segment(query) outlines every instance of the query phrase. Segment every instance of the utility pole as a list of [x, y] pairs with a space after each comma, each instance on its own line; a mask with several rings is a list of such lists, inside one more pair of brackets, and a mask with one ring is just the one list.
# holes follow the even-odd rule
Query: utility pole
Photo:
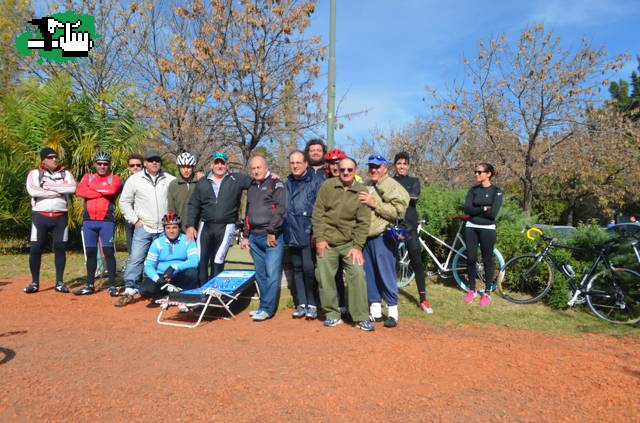
[[335, 125], [335, 81], [336, 77], [335, 62], [335, 45], [336, 39], [335, 35], [336, 31], [336, 0], [330, 0], [330, 31], [329, 54], [328, 85], [327, 114], [327, 146], [329, 150], [335, 147], [334, 133]]

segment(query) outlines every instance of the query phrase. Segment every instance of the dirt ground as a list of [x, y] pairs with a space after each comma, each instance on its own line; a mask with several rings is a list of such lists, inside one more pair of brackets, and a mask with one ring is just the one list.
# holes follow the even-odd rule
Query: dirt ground
[[461, 326], [441, 327], [423, 321], [401, 320], [398, 329], [386, 329], [379, 325], [374, 333], [365, 333], [346, 324], [326, 329], [319, 322], [292, 320], [287, 309], [264, 323], [251, 322], [245, 309], [236, 320], [210, 320], [198, 329], [169, 328], [156, 324], [157, 309], [148, 309], [142, 301], [122, 309], [112, 307], [113, 300], [104, 292], [80, 298], [46, 289], [30, 297], [21, 292], [28, 279], [13, 278], [0, 280], [0, 421], [315, 421], [580, 421], [639, 421], [640, 340], [599, 336], [567, 337], [493, 327]]

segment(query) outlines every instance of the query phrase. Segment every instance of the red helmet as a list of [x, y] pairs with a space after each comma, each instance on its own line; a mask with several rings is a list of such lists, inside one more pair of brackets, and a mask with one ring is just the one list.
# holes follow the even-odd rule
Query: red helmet
[[324, 160], [327, 162], [336, 160], [343, 159], [347, 157], [346, 153], [342, 150], [335, 148], [328, 151], [327, 152], [324, 157]]
[[181, 219], [179, 215], [174, 212], [170, 212], [166, 214], [165, 214], [162, 219], [163, 226], [166, 225], [180, 225], [181, 223]]

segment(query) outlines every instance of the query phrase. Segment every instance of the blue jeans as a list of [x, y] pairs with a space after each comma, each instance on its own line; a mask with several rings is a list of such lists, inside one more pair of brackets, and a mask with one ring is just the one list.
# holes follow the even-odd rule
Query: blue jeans
[[364, 270], [366, 275], [368, 298], [369, 304], [374, 303], [380, 303], [382, 298], [389, 307], [398, 305], [398, 289], [396, 279], [396, 257], [395, 255], [396, 247], [395, 243], [384, 235], [379, 236], [368, 238], [363, 251], [364, 261]]
[[142, 226], [135, 229], [133, 234], [131, 250], [130, 251], [124, 276], [125, 288], [138, 288], [138, 282], [141, 278], [145, 259], [152, 242], [163, 233], [148, 233]]
[[253, 258], [256, 273], [256, 277], [260, 291], [260, 300], [259, 309], [263, 310], [271, 316], [276, 312], [278, 304], [282, 269], [282, 262], [284, 251], [284, 243], [282, 234], [276, 237], [277, 243], [277, 247], [267, 247], [267, 234], [249, 234], [249, 245], [251, 254]]

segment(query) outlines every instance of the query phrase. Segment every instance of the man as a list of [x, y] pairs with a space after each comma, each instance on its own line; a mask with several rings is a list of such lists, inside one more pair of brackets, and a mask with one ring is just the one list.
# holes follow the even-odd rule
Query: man
[[125, 289], [124, 295], [116, 302], [115, 306], [122, 307], [135, 301], [135, 295], [138, 291], [138, 281], [141, 276], [146, 255], [151, 243], [163, 233], [162, 218], [167, 213], [167, 196], [169, 183], [175, 178], [161, 170], [162, 157], [158, 151], [147, 151], [144, 156], [144, 170], [134, 174], [127, 179], [120, 198], [119, 204], [125, 219], [135, 227], [127, 267], [124, 275]]
[[113, 241], [115, 229], [114, 217], [115, 209], [115, 200], [122, 186], [120, 177], [111, 173], [110, 168], [113, 157], [108, 152], [100, 151], [93, 158], [96, 173], [85, 174], [79, 183], [76, 194], [85, 200], [82, 229], [83, 233], [83, 241], [85, 246], [87, 275], [85, 287], [75, 291], [74, 295], [89, 295], [95, 292], [94, 286], [95, 274], [97, 266], [98, 240], [100, 240], [105, 259], [109, 281], [108, 293], [112, 296], [117, 296], [117, 290], [115, 286], [116, 262]]
[[326, 166], [328, 170], [327, 178], [334, 177], [339, 177], [339, 163], [342, 159], [347, 157], [346, 153], [342, 150], [335, 148], [330, 150], [324, 155], [324, 159]]
[[396, 278], [396, 240], [384, 233], [387, 227], [396, 223], [404, 217], [409, 201], [409, 196], [406, 190], [397, 182], [388, 175], [388, 167], [389, 163], [383, 155], [370, 155], [367, 162], [369, 179], [367, 184], [369, 188], [368, 192], [359, 192], [358, 197], [359, 201], [370, 209], [371, 219], [367, 240], [364, 249], [365, 269], [371, 320], [376, 321], [382, 320], [381, 299], [385, 300], [388, 311], [384, 326], [390, 328], [396, 327], [398, 320], [398, 290]]
[[394, 156], [394, 166], [396, 171], [394, 179], [402, 185], [406, 189], [409, 194], [410, 200], [404, 219], [405, 226], [408, 228], [409, 236], [405, 243], [409, 255], [410, 263], [415, 275], [416, 284], [418, 288], [420, 307], [425, 313], [429, 314], [433, 313], [432, 307], [426, 297], [426, 283], [424, 267], [417, 230], [418, 224], [418, 216], [416, 205], [420, 197], [421, 188], [419, 179], [414, 177], [409, 177], [410, 165], [410, 161], [409, 154], [405, 152], [400, 152]]
[[[130, 176], [143, 170], [143, 156], [139, 154], [135, 153], [128, 156], [128, 171]], [[133, 237], [133, 234], [135, 227], [130, 223], [125, 220], [125, 234], [127, 246], [127, 252], [130, 253], [131, 251], [131, 245]]]
[[253, 321], [263, 321], [273, 316], [277, 310], [282, 268], [282, 262], [284, 247], [282, 228], [284, 219], [285, 195], [284, 184], [279, 180], [274, 178], [269, 171], [265, 158], [261, 156], [254, 156], [250, 161], [250, 169], [253, 179], [247, 194], [247, 206], [244, 230], [245, 237], [241, 245], [242, 250], [249, 247], [254, 261], [256, 277], [260, 292], [260, 301], [259, 308], [252, 315]]
[[371, 218], [370, 210], [358, 201], [358, 194], [367, 190], [365, 186], [355, 181], [357, 166], [352, 158], [343, 158], [339, 164], [340, 178], [331, 178], [322, 185], [318, 193], [312, 216], [314, 237], [316, 241], [317, 273], [320, 286], [320, 299], [326, 314], [325, 327], [332, 327], [342, 323], [337, 296], [335, 278], [339, 261], [343, 263], [348, 292], [347, 298], [349, 311], [357, 327], [366, 331], [373, 331], [374, 327], [368, 318], [367, 288], [364, 274], [362, 249], [365, 244]]
[[[346, 153], [342, 150], [335, 148], [330, 150], [325, 154], [324, 158], [328, 172], [327, 178], [338, 177], [340, 176], [339, 168], [339, 164], [341, 160], [347, 157]], [[340, 260], [336, 276], [336, 283], [341, 314], [346, 315], [347, 308], [346, 305], [346, 295], [343, 274], [344, 269], [341, 261]], [[359, 181], [357, 174], [356, 176], [356, 181]]]
[[314, 177], [318, 177], [324, 180], [327, 178], [327, 173], [324, 164], [324, 156], [326, 152], [326, 145], [319, 139], [311, 139], [306, 144], [304, 151], [306, 159], [309, 165], [309, 171]]
[[317, 319], [317, 306], [314, 256], [312, 241], [312, 222], [311, 218], [317, 193], [322, 183], [322, 179], [313, 177], [308, 170], [308, 163], [303, 152], [298, 149], [289, 154], [289, 163], [291, 172], [285, 184], [286, 196], [284, 231], [284, 241], [288, 246], [293, 272], [297, 306], [292, 315], [293, 319], [305, 317], [310, 320]]
[[[173, 212], [169, 212], [162, 219], [164, 234], [154, 240], [149, 249], [144, 265], [145, 277], [140, 287], [140, 297], [150, 299], [153, 306], [153, 301], [161, 295], [163, 286], [169, 284], [184, 289], [193, 289], [199, 286], [197, 273], [199, 253], [195, 241], [187, 239], [186, 235], [180, 232], [181, 217]], [[186, 311], [184, 308], [179, 311]]]
[[[197, 182], [189, 201], [186, 233], [189, 241], [198, 237], [200, 250], [199, 271], [199, 280], [201, 284], [220, 273], [224, 268], [225, 257], [232, 243], [233, 235], [238, 217], [238, 211], [243, 190], [247, 190], [251, 184], [251, 178], [244, 174], [228, 172], [228, 154], [215, 151], [212, 155], [211, 171]], [[197, 230], [198, 222], [202, 222]], [[209, 272], [209, 262], [212, 266]]]
[[[176, 163], [179, 173], [178, 177], [169, 183], [168, 194], [168, 212], [173, 212], [180, 216], [188, 217], [188, 205], [191, 195], [195, 188], [197, 181], [195, 177], [194, 169], [197, 163], [196, 158], [191, 154], [187, 152], [183, 152], [177, 156]], [[187, 227], [186, 219], [182, 221], [181, 229], [186, 233]]]
[[27, 190], [31, 197], [32, 215], [31, 241], [29, 263], [32, 281], [24, 290], [27, 293], [34, 293], [39, 291], [41, 258], [49, 233], [52, 232], [54, 257], [56, 274], [55, 291], [68, 294], [69, 290], [63, 283], [63, 276], [66, 263], [66, 244], [68, 237], [68, 209], [71, 195], [76, 191], [76, 182], [72, 174], [64, 169], [59, 163], [59, 157], [57, 152], [51, 148], [45, 147], [40, 152], [41, 165], [28, 173], [26, 184]]

